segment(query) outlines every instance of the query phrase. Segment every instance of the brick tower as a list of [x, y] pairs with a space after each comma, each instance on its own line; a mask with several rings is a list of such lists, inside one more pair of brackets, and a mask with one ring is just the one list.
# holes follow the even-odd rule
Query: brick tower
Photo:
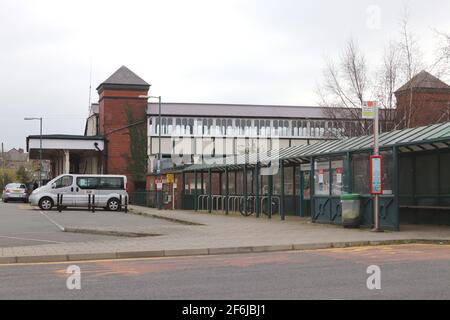
[[99, 133], [105, 138], [104, 168], [105, 173], [110, 174], [122, 174], [127, 175], [129, 193], [140, 188], [142, 183], [145, 189], [145, 176], [147, 167], [147, 99], [138, 97], [142, 95], [147, 95], [150, 85], [126, 67], [122, 66], [107, 79], [97, 87], [99, 98]]
[[400, 128], [422, 126], [441, 122], [450, 121], [450, 86], [426, 71], [421, 71], [408, 82], [396, 91], [395, 94], [397, 101], [397, 123], [400, 123]]

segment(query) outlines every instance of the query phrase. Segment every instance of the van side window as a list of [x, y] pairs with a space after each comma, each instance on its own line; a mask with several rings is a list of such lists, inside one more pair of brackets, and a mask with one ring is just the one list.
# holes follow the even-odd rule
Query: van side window
[[101, 177], [100, 180], [99, 188], [101, 189], [110, 190], [123, 190], [124, 188], [124, 179], [120, 177]]
[[78, 177], [77, 180], [77, 185], [82, 189], [98, 189], [99, 182], [99, 178], [95, 177]]
[[73, 177], [71, 176], [63, 176], [55, 182], [56, 188], [62, 188], [71, 186], [73, 182]]

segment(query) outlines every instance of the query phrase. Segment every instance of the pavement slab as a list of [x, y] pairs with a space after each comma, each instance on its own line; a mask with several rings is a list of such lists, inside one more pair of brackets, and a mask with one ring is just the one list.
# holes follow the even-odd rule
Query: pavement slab
[[147, 237], [117, 237], [88, 241], [64, 243], [57, 243], [1, 248], [0, 263], [12, 263], [22, 261], [39, 261], [60, 259], [64, 261], [77, 259], [85, 260], [114, 258], [193, 255], [295, 250], [304, 250], [355, 246], [421, 242], [450, 243], [450, 226], [402, 226], [401, 232], [374, 233], [367, 229], [345, 229], [340, 226], [314, 224], [305, 219], [290, 217], [283, 222], [275, 217], [271, 219], [222, 214], [175, 210], [165, 211], [131, 205], [129, 214], [100, 211], [94, 215], [87, 211], [69, 211], [61, 213], [51, 212], [46, 214], [61, 225], [71, 223], [69, 227], [88, 228], [94, 230], [109, 230], [129, 232], [145, 232], [159, 234], [159, 236]]

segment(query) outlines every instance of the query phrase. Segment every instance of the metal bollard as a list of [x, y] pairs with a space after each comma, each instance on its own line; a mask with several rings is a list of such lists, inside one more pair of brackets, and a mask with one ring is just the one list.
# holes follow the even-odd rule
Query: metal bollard
[[58, 204], [57, 203], [57, 208], [59, 212], [62, 212], [63, 195], [64, 194], [58, 194], [59, 196], [57, 200]]
[[88, 211], [91, 211], [91, 194], [88, 194]]
[[120, 193], [119, 198], [119, 211], [122, 210], [122, 196]]
[[95, 194], [92, 194], [92, 212], [95, 213]]
[[125, 213], [129, 212], [128, 211], [128, 197], [126, 194], [125, 199]]

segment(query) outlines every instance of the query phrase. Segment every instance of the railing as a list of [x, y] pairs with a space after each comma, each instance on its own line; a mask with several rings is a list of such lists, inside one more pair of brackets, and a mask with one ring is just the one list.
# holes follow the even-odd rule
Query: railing
[[[197, 210], [201, 211], [210, 209], [209, 207], [211, 204], [211, 211], [219, 211], [226, 212], [225, 202], [227, 201], [228, 212], [243, 212], [245, 197], [242, 195], [232, 195], [228, 196], [228, 200], [226, 200], [227, 196], [223, 195], [211, 195], [211, 202], [208, 201], [209, 195], [202, 194], [197, 196]], [[261, 212], [265, 214], [270, 214], [270, 207], [265, 208], [264, 201], [268, 201], [269, 198], [275, 199], [277, 210], [272, 210], [273, 213], [279, 213], [281, 208], [281, 200], [280, 196], [273, 195], [271, 196], [264, 195], [259, 197], [260, 205], [259, 207]], [[247, 209], [249, 214], [256, 212], [257, 196], [253, 195], [249, 195], [247, 198]]]
[[136, 191], [138, 192], [133, 192], [129, 194], [130, 198], [130, 204], [155, 208], [157, 207], [157, 192], [155, 191]]

